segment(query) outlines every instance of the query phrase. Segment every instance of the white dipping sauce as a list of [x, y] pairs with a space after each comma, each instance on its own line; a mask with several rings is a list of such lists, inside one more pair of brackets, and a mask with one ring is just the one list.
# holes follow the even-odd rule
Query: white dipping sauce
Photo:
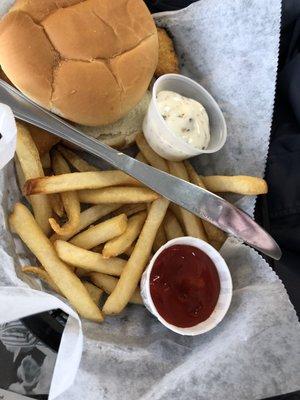
[[208, 147], [210, 140], [209, 119], [205, 109], [200, 103], [192, 99], [183, 96], [173, 91], [160, 91], [157, 96], [157, 104], [159, 111], [164, 119], [170, 130], [178, 136], [182, 138], [185, 142], [200, 150], [204, 150]]

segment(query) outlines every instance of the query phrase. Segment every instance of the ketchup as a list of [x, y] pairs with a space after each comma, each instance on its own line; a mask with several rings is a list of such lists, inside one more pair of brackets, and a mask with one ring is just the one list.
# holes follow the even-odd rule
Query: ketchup
[[211, 315], [217, 303], [220, 291], [220, 282], [217, 270], [211, 259], [202, 251], [196, 247], [185, 245], [174, 245], [164, 250], [157, 258], [153, 266], [150, 277], [150, 293], [155, 306], [159, 314], [169, 323], [178, 327], [192, 327], [205, 320]]

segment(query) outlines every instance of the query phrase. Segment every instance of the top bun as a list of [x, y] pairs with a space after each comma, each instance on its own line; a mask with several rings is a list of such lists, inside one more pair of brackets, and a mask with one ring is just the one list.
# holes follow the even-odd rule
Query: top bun
[[127, 114], [141, 99], [146, 91], [156, 68], [158, 56], [158, 44], [156, 26], [143, 0], [18, 0], [0, 23], [0, 62], [2, 69], [15, 86], [35, 102], [63, 117], [80, 124], [92, 126], [110, 124]]

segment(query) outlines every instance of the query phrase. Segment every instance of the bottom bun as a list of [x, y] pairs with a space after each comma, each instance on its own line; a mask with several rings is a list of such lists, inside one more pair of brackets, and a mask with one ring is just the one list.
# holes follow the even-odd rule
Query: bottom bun
[[136, 131], [131, 134], [120, 134], [111, 136], [109, 135], [105, 136], [105, 135], [99, 137], [98, 139], [102, 142], [113, 148], [122, 149], [126, 148], [135, 143], [135, 140], [138, 133], [142, 132], [141, 129], [140, 131]]
[[106, 144], [112, 147], [119, 148], [124, 148], [129, 146], [135, 142], [136, 135], [142, 131], [143, 121], [147, 111], [151, 99], [151, 95], [148, 90], [142, 99], [126, 116], [114, 123], [109, 125], [93, 127], [84, 126], [78, 125], [78, 128], [88, 135], [98, 139], [102, 141]]

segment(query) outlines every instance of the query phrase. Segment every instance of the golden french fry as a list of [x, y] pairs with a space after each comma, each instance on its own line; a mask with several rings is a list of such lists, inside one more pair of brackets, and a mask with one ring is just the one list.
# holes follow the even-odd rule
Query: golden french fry
[[[207, 237], [201, 220], [193, 214], [182, 208], [181, 211], [183, 222], [187, 235], [201, 239], [207, 241]], [[169, 161], [168, 163], [171, 173], [175, 176], [184, 180], [189, 181], [189, 177], [184, 165], [182, 162], [173, 162]]]
[[60, 259], [70, 265], [84, 269], [89, 271], [100, 272], [111, 275], [120, 276], [127, 261], [117, 258], [105, 259], [101, 254], [86, 250], [64, 241], [58, 240], [53, 244]]
[[[93, 206], [83, 211], [80, 215], [80, 220], [79, 225], [74, 234], [74, 235], [80, 232], [102, 218], [106, 216], [120, 207], [120, 205], [118, 204], [106, 205], [102, 204], [100, 205]], [[50, 239], [53, 242], [59, 239], [63, 240], [68, 241], [73, 235], [66, 235], [60, 236], [56, 234], [53, 234]]]
[[[18, 186], [21, 191], [26, 181], [24, 174], [17, 156], [16, 154], [14, 160], [15, 162], [15, 166], [17, 178]], [[30, 198], [27, 196], [25, 196], [26, 200], [30, 203]]]
[[[146, 163], [156, 168], [165, 172], [169, 172], [169, 168], [167, 162], [160, 156], [156, 153], [152, 149], [147, 142], [143, 134], [139, 134], [136, 139], [137, 146], [139, 147], [140, 153], [142, 158], [146, 160]], [[163, 226], [161, 225], [158, 230], [153, 245], [153, 249], [155, 253], [161, 246], [165, 244], [167, 240], [165, 232]]]
[[227, 234], [217, 227], [207, 221], [203, 221], [203, 225], [209, 239], [210, 244], [212, 244], [214, 248], [220, 249], [226, 240], [227, 238]]
[[22, 240], [31, 251], [37, 258], [61, 292], [70, 302], [82, 317], [99, 322], [103, 320], [102, 313], [96, 306], [78, 277], [74, 274], [66, 264], [59, 259], [51, 242], [45, 235], [37, 223], [28, 209], [20, 203], [17, 203], [12, 214], [9, 216], [9, 221], [12, 231], [19, 235]]
[[[217, 227], [211, 224], [210, 222], [203, 220], [203, 225], [209, 240], [209, 241], [215, 248], [220, 249], [225, 241], [226, 241], [227, 235], [221, 230]], [[187, 170], [190, 180], [192, 183], [206, 189], [204, 183], [191, 164], [187, 161], [185, 161], [185, 166]]]
[[48, 273], [43, 268], [31, 266], [26, 266], [22, 267], [22, 272], [27, 273], [33, 274], [37, 276], [44, 281], [55, 291], [60, 294], [61, 294], [61, 292]]
[[15, 157], [15, 165], [17, 177], [19, 187], [22, 191], [22, 188], [24, 185], [26, 181], [22, 168], [18, 159], [17, 154]]
[[172, 212], [173, 212], [180, 224], [183, 230], [184, 230], [184, 224], [181, 211], [181, 208], [177, 205], [171, 202], [169, 207]]
[[135, 215], [134, 215], [129, 219], [126, 231], [121, 235], [107, 242], [106, 243], [102, 253], [104, 258], [108, 258], [115, 257], [119, 255], [124, 253], [128, 248], [137, 238], [142, 228], [146, 218], [147, 214], [146, 212], [141, 212]]
[[[223, 245], [225, 241], [221, 242], [223, 241], [211, 240], [210, 242], [211, 246], [212, 246], [217, 250], [219, 251]], [[225, 239], [226, 241], [226, 238]]]
[[160, 247], [164, 245], [167, 241], [167, 240], [163, 225], [161, 224], [158, 230], [153, 244], [153, 248], [154, 252], [158, 251]]
[[45, 194], [56, 193], [60, 193], [68, 191], [74, 191], [88, 189], [99, 189], [113, 186], [130, 185], [139, 186], [140, 184], [134, 179], [120, 171], [92, 171], [90, 172], [78, 172], [65, 174], [57, 176], [53, 176], [34, 179], [29, 179], [24, 186], [23, 191], [25, 195], [33, 195], [41, 193]]
[[136, 139], [136, 143], [140, 150], [142, 154], [151, 166], [155, 167], [156, 168], [165, 172], [169, 172], [169, 170], [167, 162], [154, 151], [149, 145], [143, 135], [141, 133], [137, 135]]
[[146, 164], [148, 164], [148, 162], [144, 156], [140, 151], [136, 156], [135, 158], [137, 158], [135, 159]]
[[90, 273], [90, 271], [80, 268], [76, 268], [75, 271], [76, 275], [80, 278], [82, 279], [83, 278], [88, 278], [88, 277]]
[[125, 204], [132, 203], [151, 202], [157, 199], [159, 195], [150, 189], [142, 187], [109, 187], [104, 189], [92, 190], [82, 190], [78, 192], [79, 199], [81, 203], [96, 204], [102, 204], [121, 203]]
[[[75, 234], [80, 222], [80, 204], [77, 193], [74, 191], [68, 191], [60, 194], [61, 198], [68, 220], [68, 222], [61, 227], [54, 218], [50, 218], [49, 222], [53, 230], [60, 236], [65, 235], [71, 235]], [[52, 160], [52, 167], [56, 175], [59, 175], [71, 172], [69, 167], [67, 163], [59, 152], [54, 152]]]
[[202, 179], [207, 190], [217, 193], [220, 192], [228, 192], [240, 194], [245, 195], [255, 195], [264, 194], [268, 192], [268, 187], [266, 181], [262, 178], [250, 176], [201, 176]]
[[91, 283], [86, 281], [82, 281], [83, 284], [87, 290], [90, 296], [96, 305], [99, 306], [99, 303], [104, 291]]
[[197, 185], [202, 188], [206, 189], [206, 188], [203, 181], [196, 171], [192, 165], [189, 161], [184, 161], [184, 164], [190, 180], [193, 184]]
[[167, 240], [171, 240], [180, 237], [184, 236], [184, 233], [179, 222], [178, 221], [175, 215], [169, 210], [166, 215], [164, 222], [164, 228], [167, 238]]
[[60, 194], [56, 193], [55, 193], [48, 195], [49, 197], [50, 203], [53, 210], [56, 215], [60, 217], [63, 217], [64, 213], [64, 207]]
[[[118, 279], [111, 276], [100, 273], [90, 273], [89, 276], [90, 280], [98, 287], [104, 290], [107, 294], [111, 294], [115, 288], [118, 282]], [[130, 303], [139, 304], [143, 305], [143, 303], [140, 293], [139, 289], [136, 289], [131, 297], [129, 301]]]
[[[17, 145], [16, 152], [25, 180], [34, 178], [43, 177], [44, 173], [37, 148], [27, 128], [19, 123], [17, 123], [18, 134], [17, 135]], [[44, 195], [40, 195], [38, 196], [30, 196], [30, 202], [32, 206], [36, 221], [46, 235], [50, 234], [51, 230], [49, 219], [52, 215], [52, 211], [48, 197]]]
[[91, 165], [71, 150], [66, 148], [66, 147], [59, 145], [58, 150], [64, 157], [76, 170], [80, 172], [99, 171], [99, 169]]
[[147, 204], [143, 203], [138, 203], [136, 204], [126, 204], [120, 207], [114, 214], [117, 215], [124, 213], [125, 214], [129, 217], [142, 211], [148, 210], [147, 209]]
[[49, 152], [45, 153], [41, 158], [41, 160], [42, 166], [44, 170], [46, 169], [50, 169], [51, 167], [51, 161]]
[[102, 254], [103, 248], [104, 248], [104, 244], [102, 244], [104, 243], [100, 244], [92, 248], [91, 251], [94, 252]]
[[165, 216], [169, 203], [169, 201], [163, 198], [159, 198], [152, 203], [146, 220], [133, 252], [126, 265], [114, 290], [105, 303], [103, 310], [105, 314], [115, 314], [121, 312], [129, 301], [137, 286], [150, 255], [155, 237], [159, 228]]
[[119, 236], [124, 233], [127, 227], [127, 216], [124, 214], [120, 214], [122, 215], [117, 216], [91, 227], [75, 236], [70, 242], [76, 246], [83, 248], [88, 250], [100, 244]]
[[135, 243], [133, 244], [127, 248], [124, 252], [124, 254], [128, 256], [129, 257], [130, 257], [134, 249], [135, 245]]

